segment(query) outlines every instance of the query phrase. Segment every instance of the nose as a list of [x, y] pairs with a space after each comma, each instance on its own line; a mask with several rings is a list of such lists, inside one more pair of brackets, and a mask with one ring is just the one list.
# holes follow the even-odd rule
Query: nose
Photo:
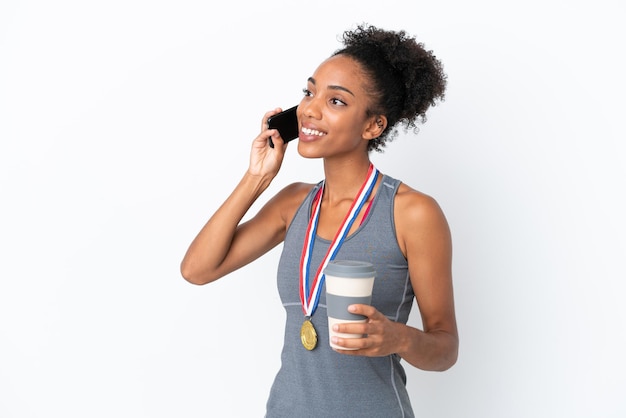
[[319, 101], [314, 97], [309, 97], [303, 99], [299, 106], [299, 109], [302, 116], [306, 118], [317, 119], [317, 120], [321, 119], [321, 107]]

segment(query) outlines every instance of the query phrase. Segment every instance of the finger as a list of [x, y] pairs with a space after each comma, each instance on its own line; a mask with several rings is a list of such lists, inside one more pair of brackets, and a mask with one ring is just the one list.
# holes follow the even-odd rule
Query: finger
[[268, 139], [268, 141], [269, 145], [273, 148], [277, 148], [277, 146], [279, 150], [284, 150], [282, 149], [288, 145], [284, 143], [284, 141], [277, 130], [273, 129], [274, 130], [270, 130], [273, 132]]
[[268, 121], [269, 117], [281, 112], [283, 108], [276, 108], [273, 110], [269, 111], [265, 113], [262, 119], [261, 131], [267, 130], [269, 126]]
[[348, 307], [348, 311], [353, 314], [366, 316], [371, 319], [376, 319], [376, 315], [382, 315], [377, 309], [370, 305], [360, 304], [353, 304]]
[[344, 338], [336, 336], [331, 337], [331, 342], [341, 348], [334, 348], [335, 350], [346, 354], [359, 355], [359, 351], [363, 349], [367, 348], [368, 343], [367, 338]]
[[277, 135], [277, 130], [265, 130], [262, 132], [255, 138], [254, 143], [254, 147], [257, 148], [261, 148], [261, 149], [266, 147], [272, 135]]
[[361, 336], [368, 334], [369, 328], [369, 324], [361, 322], [357, 323], [351, 322], [353, 323], [338, 323], [333, 325], [333, 331], [338, 333], [345, 334], [353, 334]]

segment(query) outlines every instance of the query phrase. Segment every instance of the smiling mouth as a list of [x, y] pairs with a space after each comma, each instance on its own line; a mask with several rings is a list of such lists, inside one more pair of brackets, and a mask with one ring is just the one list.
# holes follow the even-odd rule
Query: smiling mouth
[[304, 127], [303, 126], [301, 130], [304, 134], [308, 135], [321, 136], [319, 137], [326, 135], [326, 134], [327, 133], [312, 129], [311, 129]]

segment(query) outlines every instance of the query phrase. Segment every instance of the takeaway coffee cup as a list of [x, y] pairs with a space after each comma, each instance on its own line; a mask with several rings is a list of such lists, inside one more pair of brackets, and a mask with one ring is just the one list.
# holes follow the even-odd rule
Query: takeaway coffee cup
[[[345, 338], [361, 338], [363, 335], [339, 333], [333, 331], [333, 325], [337, 323], [360, 322], [365, 322], [367, 317], [350, 313], [347, 308], [352, 304], [371, 304], [371, 296], [376, 272], [372, 264], [367, 262], [346, 260], [335, 260], [328, 263], [324, 270], [326, 290], [326, 298], [329, 332], [329, 340], [334, 336]], [[346, 348], [337, 346], [330, 342], [330, 347], [344, 349]]]

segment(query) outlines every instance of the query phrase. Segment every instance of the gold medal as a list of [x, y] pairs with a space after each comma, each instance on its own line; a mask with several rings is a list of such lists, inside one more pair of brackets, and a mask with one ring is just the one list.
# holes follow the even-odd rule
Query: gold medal
[[301, 341], [303, 345], [307, 350], [311, 351], [316, 347], [317, 343], [317, 334], [313, 325], [308, 316], [306, 318], [302, 325], [300, 333]]
[[312, 278], [310, 265], [324, 190], [324, 182], [322, 182], [311, 202], [311, 214], [304, 240], [299, 269], [299, 296], [305, 318], [300, 331], [301, 342], [306, 349], [310, 351], [316, 347], [318, 340], [316, 331], [310, 319], [317, 307], [325, 277], [323, 273], [326, 266], [333, 258], [348, 233], [353, 222], [359, 214], [361, 206], [365, 203], [375, 187], [379, 172], [370, 162], [366, 179], [355, 197], [351, 207], [339, 228], [335, 237], [329, 246], [323, 259]]

